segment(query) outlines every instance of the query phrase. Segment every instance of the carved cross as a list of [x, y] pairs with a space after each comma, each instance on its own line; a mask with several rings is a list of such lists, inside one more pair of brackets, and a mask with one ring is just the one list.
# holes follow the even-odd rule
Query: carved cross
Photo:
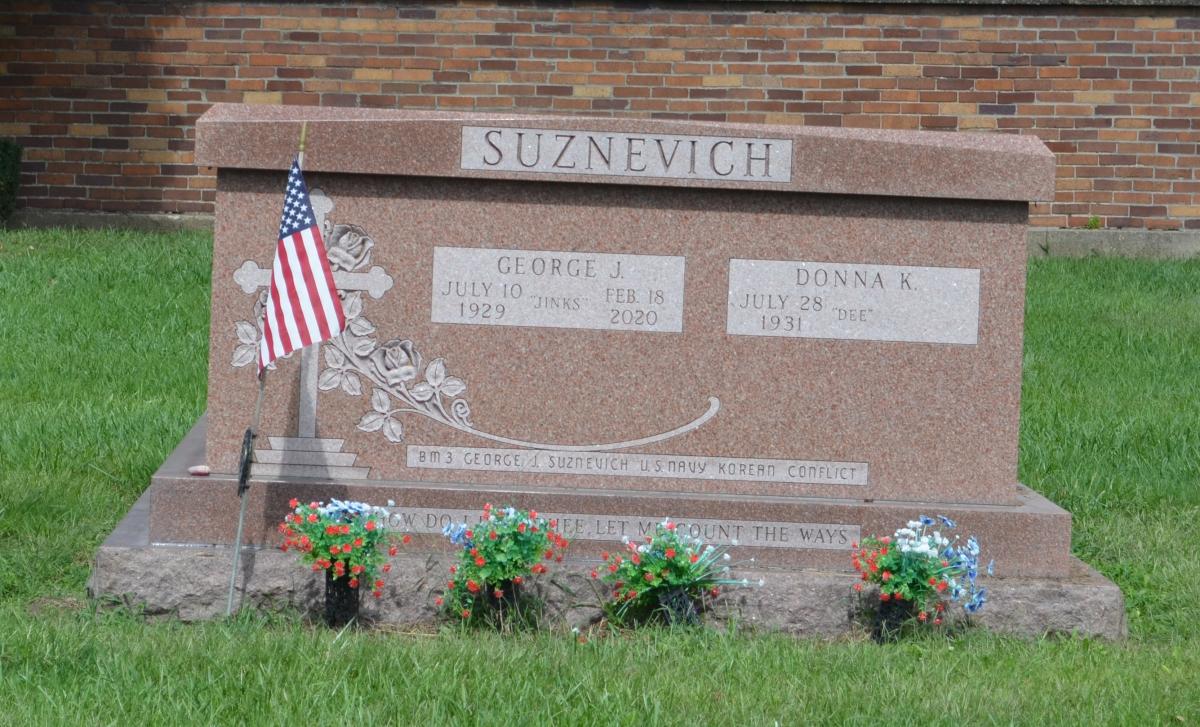
[[[301, 385], [298, 418], [298, 437], [316, 438], [317, 405], [319, 369], [318, 346], [309, 346], [301, 351]], [[394, 284], [394, 279], [379, 266], [372, 266], [366, 273], [337, 271], [332, 275], [338, 291], [364, 291], [374, 299], [380, 299]], [[249, 295], [270, 284], [271, 269], [261, 267], [254, 261], [246, 260], [233, 275], [234, 281]], [[325, 216], [333, 209], [333, 202], [320, 189], [311, 189], [310, 195], [319, 228], [324, 231]]]

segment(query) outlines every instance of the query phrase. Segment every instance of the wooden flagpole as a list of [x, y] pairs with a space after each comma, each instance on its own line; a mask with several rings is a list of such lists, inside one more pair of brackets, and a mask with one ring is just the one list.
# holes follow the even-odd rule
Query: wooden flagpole
[[[237, 579], [247, 503], [246, 493], [249, 488], [249, 481], [254, 445], [260, 423], [265, 390], [265, 381], [268, 369], [264, 368], [258, 378], [258, 392], [251, 427], [247, 429], [244, 435], [239, 470], [238, 495], [240, 502], [239, 516], [233, 551], [233, 556], [226, 612], [226, 617], [233, 616]], [[307, 121], [302, 123], [297, 160], [297, 165], [302, 168], [306, 139]]]

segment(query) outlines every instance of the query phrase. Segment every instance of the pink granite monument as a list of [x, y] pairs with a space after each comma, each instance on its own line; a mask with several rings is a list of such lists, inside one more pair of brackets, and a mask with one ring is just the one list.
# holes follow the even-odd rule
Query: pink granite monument
[[[346, 335], [282, 361], [269, 374], [247, 520], [248, 543], [269, 547], [290, 497], [348, 497], [378, 504], [394, 500], [396, 521], [418, 536], [415, 552], [440, 552], [443, 524], [475, 516], [484, 502], [517, 504], [557, 515], [579, 563], [669, 515], [709, 541], [731, 543], [795, 591], [810, 567], [844, 590], [850, 544], [864, 534], [888, 532], [919, 513], [945, 514], [979, 537], [1006, 576], [1093, 589], [1109, 587], [1070, 556], [1071, 515], [1016, 481], [1028, 201], [1053, 194], [1054, 156], [1029, 136], [890, 132], [623, 119], [217, 105], [197, 123], [197, 164], [218, 168], [207, 416], [157, 475], [141, 506], [145, 550], [182, 559], [188, 545], [227, 552], [237, 521], [236, 471], [242, 432], [249, 424], [255, 392], [254, 355], [283, 186], [303, 121], [309, 123], [305, 171], [350, 325]], [[111, 592], [127, 586], [100, 553], [95, 581]], [[1110, 597], [1100, 631], [1120, 631]], [[204, 463], [216, 474], [204, 479], [187, 476], [186, 466]], [[426, 597], [397, 592], [392, 599], [426, 602]]]

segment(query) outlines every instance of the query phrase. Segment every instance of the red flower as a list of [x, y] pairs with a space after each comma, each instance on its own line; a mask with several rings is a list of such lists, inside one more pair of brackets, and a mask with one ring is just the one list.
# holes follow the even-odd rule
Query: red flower
[[554, 554], [553, 550], [549, 549], [547, 549], [544, 554], [544, 559], [549, 560], [553, 559], [554, 555]]
[[489, 533], [489, 539], [493, 541], [495, 541], [496, 540], [498, 536], [496, 531], [492, 529]]
[[666, 527], [669, 531], [673, 531], [677, 528], [677, 524], [669, 521]]
[[371, 520], [368, 520], [365, 525], [365, 529], [369, 532], [374, 531], [376, 527], [375, 521]]
[[514, 584], [519, 585], [523, 584], [523, 578], [520, 576], [515, 576], [513, 579]]
[[699, 558], [698, 554], [694, 554], [690, 556], [690, 562], [694, 564], [698, 562]]
[[319, 503], [318, 503], [314, 501], [309, 503], [309, 508], [312, 509], [316, 510], [319, 506]]
[[393, 545], [393, 546], [389, 547], [388, 554], [391, 556], [396, 556], [398, 553], [398, 549], [397, 547]]
[[536, 510], [530, 510], [530, 517], [531, 519], [535, 519], [538, 517], [537, 514]]
[[312, 566], [312, 572], [316, 572], [322, 569], [320, 565], [318, 563], [314, 562]]
[[635, 564], [635, 565], [639, 565], [640, 563], [640, 558], [638, 554], [634, 553], [630, 558], [631, 562]]
[[890, 594], [889, 594], [885, 592], [880, 594], [880, 600], [883, 602], [888, 602], [891, 598]]
[[457, 571], [457, 565], [451, 565], [450, 568], [450, 573], [454, 575]]
[[473, 539], [474, 535], [473, 531], [469, 529], [465, 531], [465, 537], [469, 539]]
[[469, 552], [470, 556], [477, 556], [478, 554], [478, 549], [476, 548], [471, 548]]
[[941, 581], [936, 584], [936, 588], [938, 592], [944, 592], [948, 587], [948, 583], [945, 581]]
[[355, 565], [351, 567], [351, 573], [357, 575], [361, 573], [365, 570], [364, 566], [360, 565]]
[[357, 578], [351, 578], [349, 582], [349, 586], [352, 588], [357, 588], [359, 584], [359, 582]]
[[538, 533], [539, 529], [537, 525], [532, 525], [531, 528], [531, 532], [534, 533]]
[[517, 528], [518, 532], [524, 534], [527, 528], [526, 524], [523, 522], [518, 524]]
[[648, 573], [645, 573], [644, 577], [647, 582], [651, 582], [654, 580], [654, 576], [652, 573], [646, 572]]
[[710, 590], [710, 595], [714, 598], [718, 597], [720, 593], [719, 588], [715, 587]]
[[880, 551], [880, 554], [885, 556], [887, 555], [889, 551], [888, 547], [884, 546]]
[[861, 561], [855, 556], [852, 560], [852, 564], [856, 571], [861, 571], [862, 569]]
[[485, 559], [481, 556], [477, 556], [475, 560], [475, 564], [479, 567], [483, 567], [486, 563]]
[[603, 551], [602, 550], [601, 555], [602, 560], [606, 561], [610, 559], [610, 555], [607, 551]]
[[382, 571], [385, 573], [389, 573], [392, 567], [390, 563], [385, 563], [382, 567]]
[[590, 571], [590, 576], [594, 579], [598, 578], [598, 574], [597, 571], [593, 569], [593, 570]]
[[938, 617], [933, 620], [934, 625], [941, 625], [942, 623], [942, 618]]
[[866, 571], [861, 574], [861, 580], [865, 581], [869, 580], [869, 575]]
[[936, 577], [931, 576], [928, 580], [929, 585], [936, 585], [937, 581]]
[[501, 589], [497, 588], [493, 590], [493, 597], [498, 600], [504, 598], [504, 593]]
[[345, 524], [341, 526], [341, 533], [344, 534], [349, 534], [351, 530], [350, 526], [347, 524]]
[[851, 546], [852, 549], [858, 548], [858, 544], [857, 541], [852, 541]]
[[342, 546], [342, 552], [345, 553], [350, 553], [353, 549], [351, 544], [347, 543]]
[[939, 602], [935, 605], [935, 609], [938, 613], [943, 612], [945, 608], [945, 604], [941, 602]]
[[861, 592], [863, 588], [861, 583], [855, 583], [854, 586], [854, 590], [858, 592]]
[[485, 514], [492, 509], [492, 507], [491, 503], [485, 503], [483, 507], [483, 510]]
[[918, 620], [922, 621], [920, 622], [925, 622], [928, 618], [928, 614], [924, 611], [920, 611], [918, 615]]
[[378, 590], [379, 589], [383, 588], [384, 584], [384, 580], [378, 580], [375, 582], [375, 586]]
[[374, 590], [373, 593], [374, 597], [379, 598], [381, 598], [382, 594], [382, 590]]
[[468, 609], [463, 609], [461, 613], [461, 618], [466, 619], [470, 617], [471, 613]]
[[480, 589], [479, 584], [472, 579], [467, 580], [467, 588], [471, 593], [475, 593]]
[[665, 552], [665, 556], [669, 559], [673, 559], [676, 555], [676, 551], [672, 548], [668, 548]]
[[435, 600], [435, 605], [439, 607], [443, 606], [444, 602], [443, 598], [438, 596]]
[[558, 523], [557, 519], [551, 519], [549, 522], [549, 526], [552, 528], [556, 528]]
[[456, 581], [452, 580], [451, 580], [447, 582], [447, 586], [449, 590], [454, 590], [456, 587]]
[[362, 547], [363, 545], [363, 539], [361, 538], [357, 538], [353, 541], [353, 545], [356, 547]]
[[335, 555], [340, 552], [340, 547], [337, 545], [330, 545], [329, 548], [330, 553]]
[[405, 534], [402, 538], [402, 544], [407, 545], [411, 544], [412, 540], [412, 536], [409, 534]]
[[892, 575], [888, 570], [884, 570], [881, 575], [882, 582], [886, 583], [891, 579]]
[[289, 507], [293, 508], [293, 509], [299, 506], [299, 502], [297, 498], [292, 498], [289, 502]]
[[318, 517], [315, 513], [308, 515], [308, 520], [310, 523], [314, 523], [318, 521]]

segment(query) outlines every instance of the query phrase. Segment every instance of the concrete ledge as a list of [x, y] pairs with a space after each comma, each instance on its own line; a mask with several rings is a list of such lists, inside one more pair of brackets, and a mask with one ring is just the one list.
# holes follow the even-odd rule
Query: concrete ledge
[[1149, 259], [1182, 259], [1200, 256], [1200, 232], [1182, 231], [1158, 231], [1133, 229], [1094, 230], [1030, 229], [1027, 249], [1031, 257], [1067, 257], [1108, 256]]
[[94, 229], [123, 229], [153, 232], [183, 230], [213, 230], [213, 215], [201, 213], [173, 214], [167, 213], [110, 213], [81, 211], [32, 209], [26, 208], [18, 211], [14, 216], [11, 228], [41, 228], [56, 227]]
[[[148, 514], [145, 507], [135, 506], [97, 553], [88, 586], [91, 597], [140, 608], [145, 615], [176, 617], [186, 621], [216, 618], [224, 615], [233, 547], [153, 544], [147, 541]], [[1032, 638], [1050, 634], [1070, 634], [1114, 640], [1127, 637], [1123, 597], [1116, 585], [1073, 557], [1070, 576], [1064, 579], [987, 578], [990, 600], [977, 622], [994, 632]], [[855, 618], [862, 599], [852, 589], [856, 576], [819, 570], [739, 569], [737, 575], [755, 581], [764, 578], [765, 586], [735, 590], [719, 598], [708, 622], [719, 627], [735, 619], [739, 626], [827, 639], [864, 630]], [[363, 619], [376, 624], [432, 624], [440, 618], [434, 599], [440, 595], [452, 556], [444, 553], [403, 552], [396, 558], [382, 598], [363, 597]], [[292, 608], [318, 616], [323, 596], [323, 578], [304, 568], [293, 553], [244, 546], [239, 577], [239, 606], [266, 609]], [[600, 562], [578, 559], [555, 568], [540, 584], [550, 625], [583, 626], [599, 617], [596, 583], [586, 574]]]

